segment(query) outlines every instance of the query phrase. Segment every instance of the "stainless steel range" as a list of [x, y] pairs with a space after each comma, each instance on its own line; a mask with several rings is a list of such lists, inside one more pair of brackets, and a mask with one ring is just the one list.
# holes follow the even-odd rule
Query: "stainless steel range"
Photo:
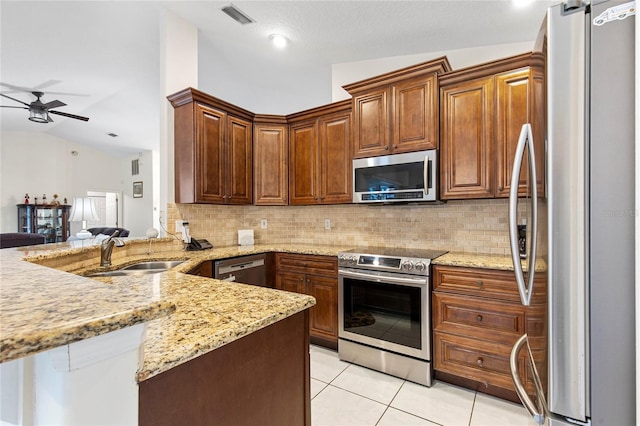
[[447, 252], [445, 251], [377, 248], [365, 248], [338, 253], [339, 270], [338, 295], [339, 342], [338, 349], [340, 359], [380, 371], [418, 383], [430, 386], [432, 375], [431, 356], [430, 295], [431, 289], [430, 280], [431, 260]]

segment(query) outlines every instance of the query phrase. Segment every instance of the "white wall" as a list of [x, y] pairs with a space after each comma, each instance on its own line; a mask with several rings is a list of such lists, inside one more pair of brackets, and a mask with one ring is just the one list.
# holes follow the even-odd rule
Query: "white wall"
[[[153, 210], [154, 204], [154, 185], [159, 185], [153, 181], [153, 151], [143, 151], [137, 155], [129, 157], [121, 161], [117, 173], [123, 185], [123, 196], [122, 205], [123, 217], [121, 222], [123, 227], [130, 231], [129, 237], [144, 237], [148, 229], [154, 226]], [[140, 198], [133, 198], [133, 182], [143, 182], [143, 196]], [[139, 175], [132, 175], [131, 168], [131, 160], [139, 159]]]
[[447, 56], [453, 70], [459, 69], [527, 52], [532, 50], [534, 41], [529, 42], [513, 43], [444, 51], [430, 52], [419, 54], [399, 56], [362, 61], [333, 64], [332, 69], [332, 102], [350, 98], [348, 94], [341, 86], [392, 71], [440, 57]]
[[[74, 197], [85, 195], [87, 191], [126, 191], [124, 187], [125, 182], [121, 176], [123, 162], [128, 165], [130, 176], [130, 161], [107, 155], [100, 151], [43, 133], [33, 132], [3, 132], [0, 136], [0, 232], [17, 232], [17, 213], [16, 204], [23, 203], [25, 193], [29, 193], [31, 203], [46, 194], [49, 202], [56, 192], [61, 202], [66, 197], [70, 204]], [[78, 154], [72, 155], [73, 150]]]

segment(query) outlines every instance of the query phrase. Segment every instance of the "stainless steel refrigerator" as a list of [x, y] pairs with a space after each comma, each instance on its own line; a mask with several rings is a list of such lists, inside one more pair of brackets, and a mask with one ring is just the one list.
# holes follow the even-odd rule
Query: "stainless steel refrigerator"
[[[512, 376], [522, 402], [539, 424], [636, 425], [634, 271], [637, 255], [634, 251], [635, 186], [634, 181], [634, 92], [635, 2], [593, 1], [588, 4], [574, 0], [549, 8], [535, 50], [544, 60], [546, 71], [546, 135], [532, 134], [531, 125], [523, 126], [515, 160], [510, 205], [510, 233], [515, 272], [523, 303], [528, 305], [535, 268], [520, 267], [518, 222], [527, 217], [527, 262], [546, 266], [548, 301], [548, 348], [546, 366], [537, 366], [542, 371], [547, 370], [547, 385], [538, 381], [536, 395], [527, 395], [520, 381], [517, 359], [522, 350], [532, 359], [526, 335], [519, 339], [512, 351]], [[535, 185], [530, 185], [530, 197], [518, 199], [517, 186], [522, 158], [546, 163], [546, 190], [544, 194], [535, 193]], [[546, 152], [535, 152], [532, 141], [541, 137], [546, 139]], [[536, 182], [535, 167], [527, 167], [531, 182]]]

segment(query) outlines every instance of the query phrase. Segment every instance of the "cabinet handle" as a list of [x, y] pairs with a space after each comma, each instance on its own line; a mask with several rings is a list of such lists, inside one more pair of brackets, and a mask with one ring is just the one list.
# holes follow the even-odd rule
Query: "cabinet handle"
[[393, 148], [394, 150], [397, 149], [397, 145], [393, 145]]
[[389, 150], [389, 146], [387, 144], [384, 148], [385, 150]]
[[503, 186], [499, 186], [498, 189], [499, 191], [503, 191], [504, 189], [504, 187]]
[[482, 315], [477, 315], [476, 319], [477, 319], [478, 322], [482, 322], [483, 320], [483, 319]]
[[478, 288], [479, 287], [483, 287], [483, 283], [484, 284], [482, 280], [481, 280], [477, 281]]
[[481, 357], [479, 357], [476, 362], [478, 366], [481, 366], [482, 368], [483, 364], [483, 358]]
[[320, 200], [323, 200], [325, 197], [324, 196], [320, 196]]

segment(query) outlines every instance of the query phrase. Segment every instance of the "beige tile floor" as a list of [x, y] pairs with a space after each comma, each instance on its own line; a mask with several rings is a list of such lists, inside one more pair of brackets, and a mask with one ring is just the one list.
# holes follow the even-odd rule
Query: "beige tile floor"
[[536, 426], [521, 405], [506, 401], [442, 382], [436, 381], [430, 388], [339, 360], [337, 352], [317, 346], [311, 346], [311, 404], [312, 426], [424, 426], [428, 425], [503, 426]]

